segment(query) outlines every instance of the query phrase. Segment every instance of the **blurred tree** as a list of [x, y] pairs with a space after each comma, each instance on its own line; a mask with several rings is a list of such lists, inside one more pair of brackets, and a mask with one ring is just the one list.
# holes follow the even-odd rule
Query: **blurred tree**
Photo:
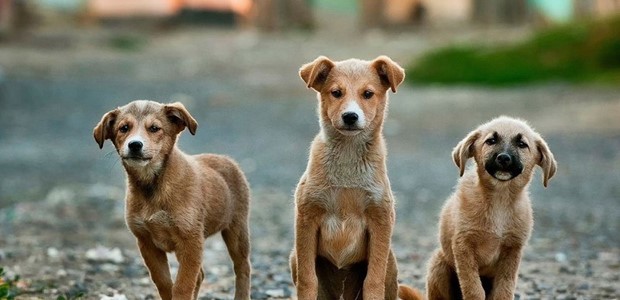
[[473, 0], [472, 7], [472, 19], [477, 22], [484, 23], [500, 23], [517, 24], [527, 22], [529, 15], [527, 0]]
[[13, 17], [12, 0], [0, 0], [0, 38], [8, 35], [11, 30], [13, 26]]
[[256, 26], [262, 29], [270, 31], [291, 28], [297, 28], [308, 29], [313, 27], [314, 23], [310, 0], [255, 0], [255, 22]]
[[385, 21], [384, 14], [385, 5], [384, 0], [360, 0], [361, 16], [361, 27], [365, 29], [369, 29], [381, 27], [385, 25]]

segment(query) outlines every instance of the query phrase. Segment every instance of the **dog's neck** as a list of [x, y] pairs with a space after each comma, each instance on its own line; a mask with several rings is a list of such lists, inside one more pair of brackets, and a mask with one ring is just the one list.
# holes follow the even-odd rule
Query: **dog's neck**
[[[473, 192], [476, 198], [493, 205], [514, 205], [516, 200], [521, 199], [523, 194], [527, 193], [529, 182], [523, 183], [519, 177], [506, 182], [504, 182], [490, 178], [490, 175], [487, 174], [483, 167], [482, 169], [471, 169], [467, 171], [461, 180], [460, 184], [467, 186], [469, 191]], [[524, 176], [527, 174], [522, 174], [519, 176]]]
[[319, 142], [324, 145], [324, 151], [320, 157], [322, 167], [325, 169], [327, 179], [334, 186], [350, 188], [354, 188], [361, 187], [367, 189], [376, 189], [376, 177], [377, 172], [381, 172], [385, 173], [385, 142], [380, 132], [381, 125], [367, 132], [365, 131], [353, 136], [347, 136], [343, 135], [330, 125], [323, 126], [318, 138]]
[[128, 186], [132, 189], [132, 191], [141, 195], [145, 198], [148, 199], [152, 198], [153, 196], [163, 183], [167, 181], [166, 177], [169, 172], [170, 166], [181, 163], [178, 161], [182, 160], [182, 152], [175, 146], [160, 162], [150, 162], [145, 166], [139, 167], [124, 165], [127, 175]]

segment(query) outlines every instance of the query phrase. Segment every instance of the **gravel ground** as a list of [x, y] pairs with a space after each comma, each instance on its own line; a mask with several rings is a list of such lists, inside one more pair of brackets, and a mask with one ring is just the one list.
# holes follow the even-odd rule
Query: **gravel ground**
[[[123, 219], [124, 172], [109, 142], [101, 151], [92, 138], [92, 128], [105, 111], [134, 99], [179, 100], [185, 103], [199, 123], [197, 136], [183, 135], [179, 143], [188, 153], [209, 152], [229, 154], [240, 162], [252, 186], [253, 299], [289, 298], [295, 295], [286, 263], [293, 239], [293, 189], [305, 167], [309, 143], [317, 131], [314, 96], [295, 75], [299, 66], [321, 54], [340, 59], [349, 57], [372, 58], [385, 53], [404, 64], [426, 49], [456, 41], [505, 41], [523, 36], [524, 30], [476, 30], [464, 31], [433, 30], [403, 34], [329, 32], [262, 35], [249, 31], [196, 28], [139, 31], [122, 28], [41, 28], [0, 46], [0, 170], [0, 267], [4, 267], [8, 278], [18, 275], [22, 299], [45, 299], [83, 294], [88, 300], [123, 294], [128, 299], [158, 299]], [[523, 259], [517, 291], [517, 299], [620, 299], [620, 105], [619, 88], [548, 83], [542, 85], [496, 89], [466, 87], [404, 86], [391, 99], [390, 113], [385, 130], [389, 153], [388, 168], [397, 201], [397, 221], [393, 241], [399, 264], [401, 281], [423, 289], [426, 261], [436, 245], [437, 219], [442, 202], [451, 192], [459, 174], [450, 157], [452, 147], [474, 126], [503, 113], [525, 118], [545, 136], [560, 166], [548, 189], [542, 188], [539, 170], [531, 186], [536, 221], [534, 233]], [[234, 279], [225, 247], [219, 236], [207, 241], [204, 256], [206, 279], [201, 290], [201, 299], [231, 299]], [[120, 35], [138, 39], [143, 47], [135, 50], [114, 49], [107, 41]], [[354, 36], [357, 43], [341, 43], [342, 38]], [[171, 256], [173, 273], [179, 267]]]

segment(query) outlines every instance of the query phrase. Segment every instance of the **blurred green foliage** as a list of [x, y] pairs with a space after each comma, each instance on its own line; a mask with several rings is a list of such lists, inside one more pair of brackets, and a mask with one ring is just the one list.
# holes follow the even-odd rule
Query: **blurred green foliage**
[[120, 34], [110, 38], [108, 41], [109, 46], [115, 49], [126, 51], [138, 51], [142, 49], [147, 43], [146, 39], [142, 37], [137, 35], [125, 34]]
[[15, 284], [20, 279], [18, 275], [14, 279], [5, 278], [6, 276], [4, 268], [0, 267], [0, 300], [13, 300], [18, 295], [19, 291]]
[[528, 40], [515, 45], [500, 47], [454, 46], [440, 49], [426, 54], [407, 68], [407, 80], [412, 83], [474, 84], [499, 86], [549, 80], [562, 80], [574, 82], [594, 81], [620, 83], [620, 16], [610, 19], [577, 23], [548, 29], [537, 33]]

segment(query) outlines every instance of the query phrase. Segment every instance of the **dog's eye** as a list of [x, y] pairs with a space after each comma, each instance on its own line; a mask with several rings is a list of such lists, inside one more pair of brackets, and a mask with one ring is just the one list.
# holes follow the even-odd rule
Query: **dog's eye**
[[490, 138], [486, 140], [485, 143], [485, 144], [489, 145], [493, 145], [497, 143], [497, 140], [494, 138]]
[[364, 99], [369, 99], [373, 97], [374, 96], [374, 92], [370, 91], [371, 90], [368, 90], [364, 91], [363, 95]]
[[340, 90], [333, 90], [332, 92], [331, 90], [331, 95], [335, 98], [340, 98], [342, 95], [342, 91]]
[[517, 147], [522, 148], [527, 148], [528, 146], [527, 144], [522, 141], [518, 141], [517, 143]]
[[153, 133], [154, 133], [160, 130], [161, 128], [154, 125], [150, 127], [149, 126], [149, 131]]
[[124, 133], [128, 132], [129, 128], [129, 126], [128, 125], [124, 125], [120, 127], [119, 130], [120, 132]]

